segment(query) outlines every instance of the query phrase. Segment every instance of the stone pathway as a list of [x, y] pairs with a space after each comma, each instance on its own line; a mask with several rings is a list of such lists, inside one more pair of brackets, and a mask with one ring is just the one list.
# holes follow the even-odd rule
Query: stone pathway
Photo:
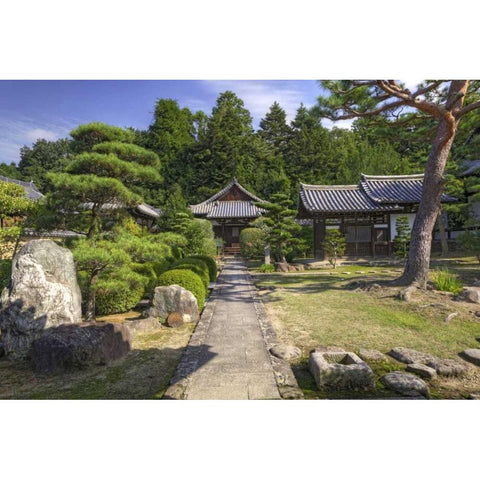
[[228, 261], [219, 277], [213, 296], [205, 310], [183, 358], [172, 381], [172, 385], [166, 393], [165, 398], [202, 399], [280, 399], [275, 373], [262, 330], [262, 326], [255, 303], [255, 290], [243, 261]]

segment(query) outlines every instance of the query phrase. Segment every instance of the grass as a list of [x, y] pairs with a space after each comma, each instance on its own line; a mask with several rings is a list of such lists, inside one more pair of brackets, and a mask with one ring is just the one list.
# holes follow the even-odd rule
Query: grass
[[[480, 323], [469, 310], [477, 308], [472, 305], [453, 301], [450, 295], [433, 291], [419, 292], [412, 303], [403, 302], [395, 298], [399, 288], [388, 287], [386, 281], [396, 278], [402, 270], [398, 267], [341, 266], [335, 270], [327, 269], [299, 273], [256, 275], [255, 280], [266, 306], [267, 312], [282, 342], [296, 345], [302, 349], [303, 357], [294, 368], [307, 398], [316, 398], [320, 395], [307, 371], [306, 361], [310, 350], [319, 345], [333, 345], [355, 352], [361, 348], [376, 349], [385, 353], [395, 346], [404, 346], [431, 353], [443, 358], [458, 358], [458, 353], [467, 348], [479, 348], [478, 339], [480, 335]], [[463, 385], [450, 381], [443, 384], [441, 379], [432, 389], [433, 396], [457, 396], [471, 388], [480, 391], [480, 378], [473, 376], [471, 385]], [[381, 288], [369, 291], [346, 288], [352, 280], [364, 280], [367, 284], [380, 283]], [[378, 378], [388, 369], [401, 369], [405, 367], [391, 359], [384, 365], [371, 364]], [[466, 272], [470, 276], [470, 268], [475, 268], [469, 263], [455, 264], [455, 274], [461, 276]], [[454, 311], [459, 315], [449, 322], [444, 322], [445, 316]], [[377, 395], [383, 394], [381, 384]]]
[[445, 267], [439, 268], [434, 271], [432, 277], [436, 287], [438, 290], [450, 292], [454, 294], [459, 294], [463, 286], [458, 276], [452, 273]]
[[[0, 398], [33, 399], [150, 399], [161, 398], [166, 389], [192, 333], [195, 324], [189, 323], [177, 329], [163, 327], [153, 332], [147, 332], [135, 335], [131, 352], [125, 357], [107, 366], [98, 366], [89, 368], [82, 371], [51, 376], [44, 376], [35, 374], [28, 363], [14, 364], [4, 359], [0, 360]], [[136, 312], [129, 312], [132, 316]]]

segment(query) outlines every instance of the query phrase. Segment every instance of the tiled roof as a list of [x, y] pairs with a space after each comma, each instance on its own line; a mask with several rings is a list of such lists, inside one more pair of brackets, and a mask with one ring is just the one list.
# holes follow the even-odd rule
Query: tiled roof
[[360, 184], [367, 195], [375, 202], [399, 204], [410, 203], [419, 203], [422, 196], [423, 180], [424, 174], [395, 176], [373, 176], [362, 174]]
[[[153, 218], [158, 218], [160, 215], [160, 210], [152, 206], [143, 203], [133, 208], [139, 213]], [[115, 210], [125, 208], [124, 204], [120, 202], [115, 202], [111, 203], [106, 203], [101, 206], [101, 210], [107, 211], [108, 210]], [[81, 205], [82, 208], [87, 209], [91, 209], [93, 206], [93, 202], [86, 202]]]
[[256, 218], [266, 211], [256, 206], [252, 202], [246, 201], [218, 201], [210, 204], [210, 208], [205, 218], [213, 219], [216, 218]]
[[461, 177], [473, 175], [480, 175], [480, 158], [479, 160], [467, 161], [462, 164], [463, 170], [460, 174]]
[[[316, 213], [346, 213], [384, 211], [397, 211], [401, 209], [401, 205], [420, 203], [422, 197], [423, 179], [423, 174], [387, 176], [374, 176], [362, 174], [358, 185], [310, 185], [300, 184], [300, 195], [301, 205], [307, 212]], [[444, 194], [441, 202], [450, 202], [457, 200]]]
[[385, 211], [392, 210], [392, 206], [384, 206], [374, 201], [357, 185], [339, 185], [335, 186], [313, 185], [300, 184], [300, 198], [307, 211], [314, 212], [329, 212], [338, 213], [372, 211]]
[[[264, 213], [264, 210], [254, 205], [255, 202], [260, 202], [264, 201], [247, 190], [234, 178], [227, 186], [205, 201], [199, 204], [190, 206], [192, 213], [196, 216], [202, 216], [210, 219], [221, 218], [255, 218]], [[250, 200], [217, 200], [229, 192], [228, 191], [234, 186], [244, 193]]]
[[38, 200], [45, 197], [37, 188], [33, 181], [31, 182], [25, 182], [20, 180], [14, 179], [8, 177], [0, 176], [0, 181], [11, 183], [14, 183], [24, 188], [25, 192], [27, 196], [30, 200]]

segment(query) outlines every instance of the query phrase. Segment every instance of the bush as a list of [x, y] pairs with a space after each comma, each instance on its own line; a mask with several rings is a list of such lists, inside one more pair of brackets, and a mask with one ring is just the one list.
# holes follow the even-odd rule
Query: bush
[[209, 271], [206, 262], [198, 258], [187, 257], [172, 264], [172, 268], [190, 269], [195, 273], [201, 278], [206, 290], [208, 290], [209, 285], [210, 281]]
[[275, 271], [275, 267], [271, 264], [262, 264], [258, 269], [259, 272], [264, 273], [270, 273]]
[[157, 283], [164, 286], [175, 285], [181, 286], [192, 293], [197, 300], [199, 309], [203, 308], [206, 296], [206, 290], [200, 277], [192, 271], [181, 269], [171, 269], [159, 276]]
[[10, 281], [12, 265], [12, 261], [10, 260], [0, 260], [0, 294], [3, 289], [9, 285]]
[[257, 228], [246, 228], [241, 231], [240, 236], [240, 242], [241, 252], [244, 257], [249, 258], [260, 257], [264, 256], [265, 249], [266, 235], [261, 229]]
[[96, 314], [100, 315], [104, 315], [127, 312], [136, 306], [143, 298], [147, 282], [144, 276], [125, 268], [115, 272], [115, 275], [104, 279], [100, 278], [95, 286], [96, 296]]
[[346, 248], [346, 243], [345, 236], [337, 229], [327, 229], [324, 240], [323, 245], [324, 250], [331, 265], [336, 269], [336, 263], [338, 258], [344, 255]]
[[152, 264], [150, 263], [133, 263], [130, 268], [131, 268], [133, 272], [137, 273], [145, 277], [147, 281], [145, 288], [145, 294], [151, 297], [154, 289], [157, 285], [157, 279], [158, 277]]
[[452, 273], [446, 268], [442, 269], [436, 269], [434, 272], [433, 277], [436, 288], [441, 291], [447, 291], [452, 293], [457, 294], [462, 290], [463, 286], [458, 276]]
[[210, 281], [212, 282], [216, 280], [218, 272], [217, 265], [217, 264], [214, 258], [210, 256], [206, 255], [192, 255], [192, 256], [188, 258], [197, 258], [204, 261], [207, 265], [209, 273]]

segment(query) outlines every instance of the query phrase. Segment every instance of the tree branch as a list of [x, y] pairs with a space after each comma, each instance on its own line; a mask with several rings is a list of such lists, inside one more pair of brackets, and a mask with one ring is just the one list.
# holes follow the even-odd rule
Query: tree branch
[[476, 101], [478, 102], [474, 102], [464, 107], [456, 113], [455, 118], [456, 116], [457, 120], [466, 114], [476, 109], [480, 108], [480, 101]]

